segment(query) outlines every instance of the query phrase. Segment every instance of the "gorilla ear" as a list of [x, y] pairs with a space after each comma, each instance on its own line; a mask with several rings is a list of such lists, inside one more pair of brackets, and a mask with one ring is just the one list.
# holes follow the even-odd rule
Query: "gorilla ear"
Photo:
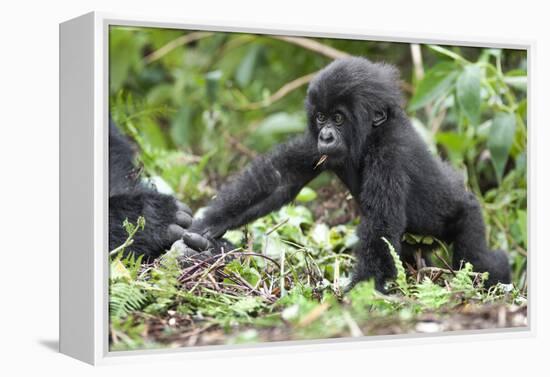
[[377, 127], [384, 123], [387, 119], [387, 115], [386, 111], [382, 110], [378, 110], [374, 112], [373, 125], [375, 127]]

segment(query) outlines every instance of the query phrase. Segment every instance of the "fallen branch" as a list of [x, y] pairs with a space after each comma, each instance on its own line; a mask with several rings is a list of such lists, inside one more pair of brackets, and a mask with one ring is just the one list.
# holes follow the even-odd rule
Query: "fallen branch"
[[432, 253], [447, 267], [447, 269], [451, 271], [454, 277], [456, 274], [452, 268], [443, 257], [442, 257], [436, 252]]
[[288, 94], [293, 91], [304, 85], [308, 84], [318, 72], [314, 72], [309, 74], [302, 76], [285, 84], [278, 90], [275, 93], [264, 100], [247, 104], [240, 107], [239, 106], [239, 110], [256, 110], [262, 108], [267, 107], [280, 100]]
[[204, 32], [194, 32], [184, 35], [169, 42], [157, 50], [150, 54], [146, 56], [144, 60], [147, 65], [161, 58], [173, 50], [177, 48], [198, 40], [214, 35], [214, 32]]
[[313, 39], [301, 37], [281, 36], [272, 35], [271, 38], [280, 40], [284, 41], [288, 43], [294, 44], [304, 48], [318, 53], [333, 59], [338, 59], [347, 57], [351, 56], [347, 53], [339, 50], [329, 46], [323, 44]]
[[308, 326], [320, 317], [330, 306], [329, 304], [325, 302], [315, 307], [308, 313], [302, 318], [298, 324], [298, 327], [306, 327]]
[[251, 159], [253, 159], [257, 157], [257, 153], [254, 151], [250, 149], [241, 143], [235, 138], [228, 133], [224, 131], [224, 135], [228, 141], [230, 145], [236, 149], [238, 151], [245, 155]]
[[[418, 270], [419, 275], [420, 274], [445, 274], [456, 275], [457, 271], [450, 269], [435, 267], [424, 267]], [[484, 274], [477, 272], [468, 272], [468, 275], [475, 278], [479, 278]]]

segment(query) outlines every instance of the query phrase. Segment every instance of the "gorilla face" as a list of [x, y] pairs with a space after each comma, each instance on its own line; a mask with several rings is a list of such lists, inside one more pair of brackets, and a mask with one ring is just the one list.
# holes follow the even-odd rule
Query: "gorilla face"
[[357, 115], [355, 114], [353, 93], [350, 92], [343, 96], [334, 95], [339, 90], [330, 84], [330, 80], [319, 80], [311, 84], [308, 93], [307, 101], [309, 124], [309, 128], [312, 135], [316, 138], [318, 152], [322, 155], [327, 156], [332, 163], [342, 162], [356, 149], [353, 144], [357, 142], [356, 133], [361, 130], [357, 125]]
[[319, 153], [336, 159], [343, 157], [347, 154], [347, 148], [344, 135], [345, 131], [346, 123], [348, 123], [343, 112], [339, 111], [330, 112], [326, 113], [318, 110], [315, 115], [315, 121], [318, 133], [317, 140], [317, 145]]
[[361, 156], [368, 138], [373, 129], [385, 123], [389, 117], [389, 109], [399, 107], [401, 100], [401, 96], [396, 77], [397, 73], [393, 67], [378, 63], [373, 63], [363, 58], [349, 58], [335, 61], [319, 72], [309, 85], [306, 101], [306, 107], [310, 132], [317, 140], [317, 147], [320, 154], [328, 157], [330, 162], [338, 162], [348, 158], [355, 160]]

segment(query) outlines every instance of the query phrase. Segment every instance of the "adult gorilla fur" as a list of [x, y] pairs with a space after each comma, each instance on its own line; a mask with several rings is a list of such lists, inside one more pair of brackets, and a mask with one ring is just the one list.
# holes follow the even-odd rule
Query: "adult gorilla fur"
[[190, 208], [169, 195], [162, 194], [141, 181], [136, 167], [133, 162], [134, 154], [130, 142], [118, 130], [111, 120], [109, 130], [109, 249], [112, 250], [123, 243], [128, 236], [122, 225], [125, 219], [135, 224], [139, 216], [143, 216], [146, 222], [144, 230], [138, 231], [134, 238], [134, 242], [130, 249], [137, 255], [144, 255], [146, 260], [155, 258], [165, 251], [170, 249], [173, 243], [182, 237], [185, 228], [189, 227], [192, 222], [192, 216]]
[[466, 190], [462, 177], [449, 166], [430, 154], [425, 144], [414, 130], [403, 109], [397, 69], [387, 64], [371, 62], [364, 58], [354, 57], [335, 61], [322, 70], [309, 85], [306, 102], [308, 129], [304, 134], [276, 147], [272, 152], [253, 161], [250, 166], [223, 187], [200, 219], [193, 223], [191, 230], [208, 238], [221, 236], [226, 230], [240, 226], [269, 213], [294, 199], [302, 187], [324, 170], [333, 171], [350, 191], [360, 207], [361, 221], [357, 231], [359, 242], [355, 250], [357, 261], [351, 284], [373, 278], [377, 289], [383, 291], [386, 281], [395, 277], [396, 271], [383, 236], [392, 244], [404, 260], [412, 259], [411, 250], [401, 242], [404, 232], [431, 235], [453, 244], [453, 268], [458, 269], [463, 262], [470, 262], [476, 271], [489, 272], [488, 285], [510, 282], [510, 270], [506, 252], [488, 250], [480, 205], [474, 194]]

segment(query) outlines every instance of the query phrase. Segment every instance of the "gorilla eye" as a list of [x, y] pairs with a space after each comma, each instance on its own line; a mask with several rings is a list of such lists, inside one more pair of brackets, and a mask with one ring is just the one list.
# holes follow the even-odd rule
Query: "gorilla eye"
[[338, 112], [334, 114], [334, 121], [336, 125], [341, 125], [343, 123], [344, 119], [344, 117], [342, 113]]
[[317, 112], [316, 118], [317, 122], [323, 124], [321, 123], [325, 123], [327, 120], [327, 118], [323, 113], [319, 112], [318, 114]]

